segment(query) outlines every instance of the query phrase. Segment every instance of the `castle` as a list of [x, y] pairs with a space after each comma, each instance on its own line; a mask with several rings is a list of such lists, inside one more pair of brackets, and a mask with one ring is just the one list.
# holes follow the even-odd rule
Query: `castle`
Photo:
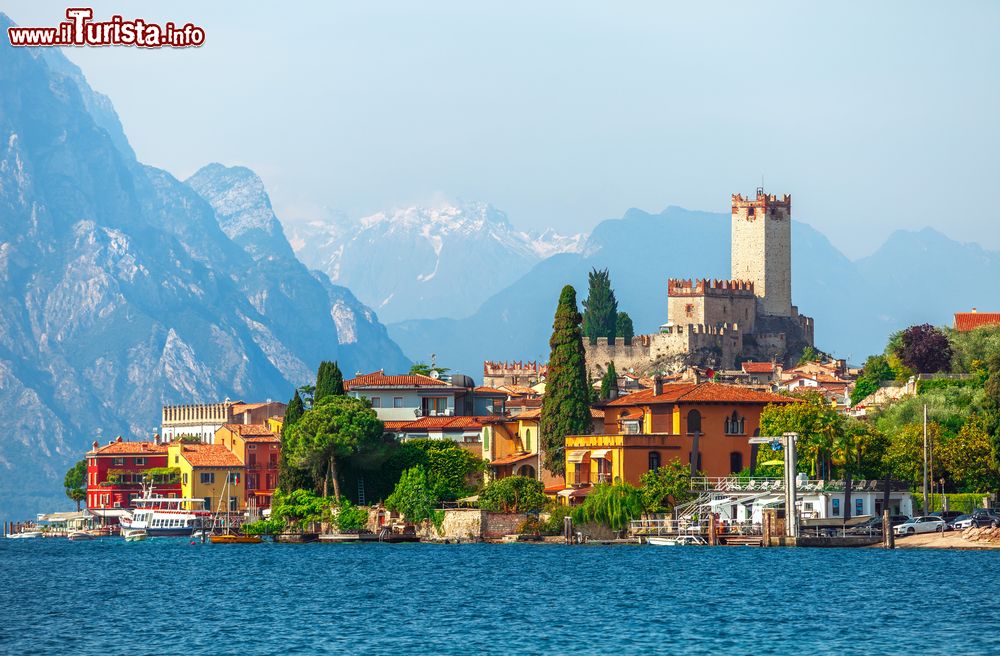
[[738, 360], [775, 360], [786, 363], [797, 360], [803, 349], [814, 344], [814, 326], [811, 318], [799, 314], [791, 299], [791, 196], [786, 194], [780, 199], [758, 187], [756, 198], [745, 198], [739, 194], [732, 194], [731, 255], [731, 280], [699, 279], [695, 280], [669, 279], [667, 284], [668, 320], [657, 333], [637, 336], [627, 345], [621, 337], [610, 344], [606, 338], [599, 338], [596, 345], [585, 343], [588, 371], [593, 377], [601, 376], [608, 363], [614, 361], [617, 371], [632, 369], [641, 373], [676, 372], [692, 365], [734, 370]]

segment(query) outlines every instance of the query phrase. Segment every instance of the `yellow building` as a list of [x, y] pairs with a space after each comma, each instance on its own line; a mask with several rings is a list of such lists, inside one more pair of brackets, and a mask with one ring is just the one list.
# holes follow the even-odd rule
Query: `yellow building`
[[266, 425], [270, 431], [276, 435], [280, 436], [282, 434], [283, 426], [283, 417], [273, 416], [266, 419]]
[[182, 497], [205, 500], [205, 509], [213, 512], [220, 511], [238, 512], [245, 508], [244, 465], [234, 453], [221, 444], [187, 444], [180, 442], [174, 442], [168, 445], [168, 466], [180, 468]]

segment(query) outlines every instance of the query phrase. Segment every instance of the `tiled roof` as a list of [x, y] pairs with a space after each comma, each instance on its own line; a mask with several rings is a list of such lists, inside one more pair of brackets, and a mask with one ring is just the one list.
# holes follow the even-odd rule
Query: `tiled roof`
[[250, 403], [236, 402], [231, 406], [231, 410], [234, 415], [241, 414], [246, 411], [257, 409], [280, 402], [272, 402]]
[[512, 464], [526, 459], [538, 457], [533, 453], [517, 453], [496, 459], [490, 462], [490, 466], [495, 466]]
[[980, 327], [1000, 324], [1000, 313], [992, 312], [962, 312], [960, 313], [955, 313], [955, 329], [961, 332], [970, 331]]
[[158, 444], [151, 442], [138, 442], [116, 441], [88, 451], [88, 455], [96, 456], [119, 455], [141, 455], [166, 454], [168, 447], [164, 444]]
[[[509, 417], [510, 420], [533, 419], [539, 419], [541, 415], [541, 408], [532, 408], [517, 414]], [[590, 412], [593, 419], [604, 419], [605, 413], [603, 410], [595, 408], [591, 408]]]
[[710, 402], [751, 403], [786, 403], [797, 402], [793, 398], [767, 392], [762, 392], [740, 386], [712, 383], [693, 384], [689, 383], [664, 384], [662, 394], [655, 396], [652, 389], [645, 389], [612, 401], [606, 406], [629, 406], [641, 404]]
[[515, 396], [536, 395], [539, 393], [531, 387], [519, 385], [504, 385], [499, 389], [507, 391], [510, 394]]
[[483, 386], [474, 388], [474, 392], [477, 394], [492, 396], [507, 396], [507, 392], [493, 387], [486, 387]]
[[774, 362], [760, 362], [746, 361], [742, 363], [742, 370], [746, 373], [772, 373], [774, 370]]
[[410, 421], [384, 421], [383, 425], [385, 430], [398, 431], [462, 430], [475, 429], [481, 429], [485, 423], [491, 423], [501, 417], [491, 416], [440, 416], [436, 417], [423, 417]]
[[265, 425], [261, 424], [225, 424], [223, 427], [235, 433], [245, 437], [250, 436], [273, 436], [273, 432]]
[[229, 450], [225, 446], [216, 444], [183, 444], [180, 449], [182, 457], [194, 467], [242, 467], [243, 463]]
[[389, 387], [403, 388], [422, 387], [453, 387], [450, 383], [441, 380], [418, 374], [394, 375], [386, 375], [380, 370], [344, 381], [345, 391], [354, 388], [366, 388]]

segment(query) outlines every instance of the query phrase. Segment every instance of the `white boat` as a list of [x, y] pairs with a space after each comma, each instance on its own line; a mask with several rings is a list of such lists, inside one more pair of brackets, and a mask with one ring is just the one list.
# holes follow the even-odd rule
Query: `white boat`
[[142, 529], [123, 529], [122, 536], [126, 541], [134, 542], [132, 541], [143, 541], [148, 538], [148, 534], [146, 530]]
[[647, 543], [656, 546], [677, 546], [700, 545], [706, 545], [707, 541], [703, 537], [692, 535], [682, 535], [674, 537], [654, 536], [647, 537]]
[[6, 536], [9, 539], [27, 539], [42, 538], [43, 536], [42, 531], [36, 530], [27, 530], [17, 533], [13, 533]]
[[195, 531], [203, 527], [211, 513], [204, 510], [204, 499], [155, 497], [147, 497], [132, 500], [134, 508], [122, 514], [119, 520], [122, 530], [144, 530], [149, 537], [172, 536], [189, 536]]
[[80, 541], [91, 540], [95, 539], [95, 536], [85, 530], [76, 530], [70, 532], [67, 536], [68, 539], [72, 541]]

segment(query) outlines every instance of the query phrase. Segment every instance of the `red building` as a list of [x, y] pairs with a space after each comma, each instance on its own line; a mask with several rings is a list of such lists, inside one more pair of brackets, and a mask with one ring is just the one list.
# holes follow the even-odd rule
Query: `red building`
[[[87, 454], [87, 508], [96, 516], [115, 522], [122, 513], [122, 509], [130, 508], [132, 500], [142, 495], [142, 484], [151, 469], [167, 467], [167, 445], [153, 442], [126, 442], [120, 437], [102, 447], [97, 441], [93, 442], [92, 448]], [[161, 474], [153, 477], [153, 493], [160, 496], [179, 497], [181, 492], [179, 478]]]
[[281, 443], [280, 437], [263, 424], [226, 424], [215, 433], [214, 443], [223, 445], [233, 453], [244, 465], [246, 473], [245, 489], [247, 508], [265, 508], [270, 506], [271, 499], [278, 483]]

